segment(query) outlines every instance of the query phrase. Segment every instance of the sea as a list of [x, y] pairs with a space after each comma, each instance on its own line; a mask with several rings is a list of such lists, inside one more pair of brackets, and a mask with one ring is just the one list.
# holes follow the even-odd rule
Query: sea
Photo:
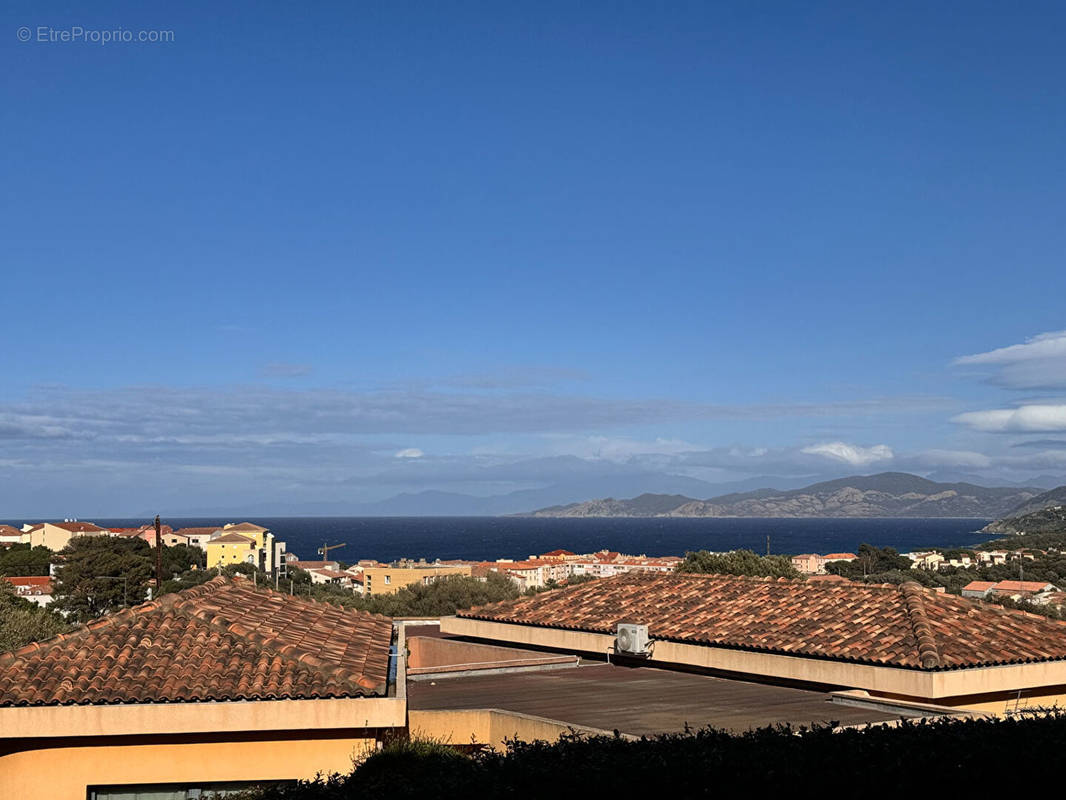
[[[520, 559], [560, 548], [583, 554], [605, 549], [636, 555], [680, 555], [696, 550], [724, 551], [741, 548], [778, 554], [854, 552], [862, 542], [903, 552], [930, 547], [971, 547], [992, 537], [978, 531], [991, 520], [952, 518], [920, 519], [886, 518], [859, 519], [703, 518], [545, 518], [521, 517], [252, 517], [233, 521], [248, 521], [267, 527], [302, 559], [314, 560], [323, 544], [345, 546], [331, 551], [331, 557], [348, 563], [367, 558], [386, 562], [403, 558], [491, 560], [502, 558]], [[162, 521], [174, 528], [217, 525], [229, 520], [198, 518], [167, 518]], [[151, 520], [94, 518], [90, 521], [109, 527], [136, 527]], [[14, 520], [7, 523], [20, 527], [25, 520]]]

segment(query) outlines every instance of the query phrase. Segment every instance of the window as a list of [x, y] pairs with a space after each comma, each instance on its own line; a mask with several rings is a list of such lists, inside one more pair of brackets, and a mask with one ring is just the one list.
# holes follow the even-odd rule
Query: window
[[384, 583], [387, 585], [391, 584], [391, 576], [387, 574], [384, 577]]
[[216, 797], [221, 798], [259, 786], [293, 786], [296, 781], [264, 781], [262, 782], [224, 782], [185, 784], [151, 784], [89, 787], [87, 793], [88, 800], [209, 800]]

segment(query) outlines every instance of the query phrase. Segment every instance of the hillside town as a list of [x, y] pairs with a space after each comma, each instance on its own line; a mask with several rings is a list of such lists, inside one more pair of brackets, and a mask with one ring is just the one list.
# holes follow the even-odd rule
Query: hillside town
[[[186, 565], [192, 571], [244, 570], [281, 589], [297, 577], [315, 586], [347, 591], [358, 597], [389, 596], [407, 587], [428, 585], [443, 578], [454, 576], [483, 580], [492, 573], [507, 579], [521, 592], [537, 592], [585, 580], [611, 577], [631, 573], [673, 573], [685, 560], [685, 555], [632, 555], [606, 549], [585, 554], [559, 549], [518, 559], [502, 557], [490, 561], [404, 558], [389, 562], [367, 559], [348, 561], [329, 557], [331, 548], [320, 549], [318, 559], [306, 559], [289, 550], [285, 541], [266, 527], [248, 521], [196, 527], [159, 526], [158, 541], [166, 548], [189, 548], [200, 554]], [[965, 550], [936, 548], [897, 554], [893, 550], [890, 557], [933, 591], [956, 593], [968, 598], [1050, 608], [1066, 607], [1066, 594], [1056, 582], [1024, 579], [1025, 568], [1047, 559], [1059, 559], [1060, 549], [1053, 546], [1048, 548], [980, 549]], [[42, 607], [52, 602], [56, 567], [62, 562], [61, 552], [77, 539], [105, 542], [140, 541], [154, 549], [158, 533], [152, 523], [136, 527], [109, 527], [82, 520], [26, 523], [19, 527], [0, 525], [0, 552], [43, 548], [52, 554], [45, 569], [39, 561], [24, 575], [7, 565], [2, 576], [18, 595]], [[804, 553], [786, 557], [796, 575], [813, 582], [866, 582], [879, 573], [867, 553], [836, 552], [824, 554]], [[958, 576], [969, 576], [988, 566], [1018, 571], [1017, 579], [984, 580], [976, 578], [958, 584]], [[711, 555], [721, 556], [729, 553], [710, 551]]]

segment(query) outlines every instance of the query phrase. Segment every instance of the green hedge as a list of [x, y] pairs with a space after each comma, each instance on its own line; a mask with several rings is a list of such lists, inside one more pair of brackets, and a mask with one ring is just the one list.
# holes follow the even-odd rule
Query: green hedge
[[632, 740], [608, 737], [564, 736], [559, 742], [511, 742], [506, 753], [483, 752], [469, 757], [433, 742], [395, 743], [376, 753], [349, 774], [264, 791], [254, 796], [263, 800], [354, 800], [358, 798], [463, 798], [658, 797], [731, 796], [726, 792], [812, 789], [820, 794], [828, 790], [873, 796], [904, 791], [918, 793], [972, 789], [986, 792], [1002, 784], [1026, 791], [1036, 790], [1039, 780], [1057, 777], [1066, 747], [1066, 716], [1055, 714], [999, 720], [932, 720], [860, 729], [776, 727], [737, 735], [710, 729]]

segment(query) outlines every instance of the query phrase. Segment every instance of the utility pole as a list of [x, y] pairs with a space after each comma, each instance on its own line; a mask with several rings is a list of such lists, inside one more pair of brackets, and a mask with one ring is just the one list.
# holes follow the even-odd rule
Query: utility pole
[[162, 579], [162, 547], [160, 518], [157, 514], [154, 521], [155, 533], [156, 567], [156, 579], [155, 596], [158, 597], [161, 591]]
[[771, 554], [770, 549], [771, 548], [770, 541], [770, 535], [768, 534], [766, 538], [766, 555], [768, 558]]

